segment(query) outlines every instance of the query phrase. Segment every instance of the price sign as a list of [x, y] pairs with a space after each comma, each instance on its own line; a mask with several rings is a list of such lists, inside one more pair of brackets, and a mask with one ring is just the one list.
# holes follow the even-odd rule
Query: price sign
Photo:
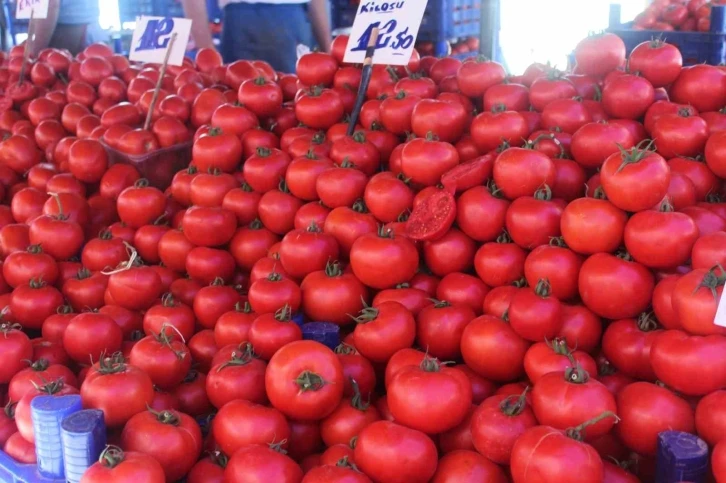
[[133, 35], [130, 49], [129, 60], [152, 63], [163, 63], [173, 34], [176, 34], [176, 38], [171, 47], [168, 64], [178, 66], [182, 65], [191, 30], [191, 20], [182, 18], [160, 17], [140, 17], [137, 21]]
[[373, 28], [379, 28], [379, 34], [373, 62], [378, 64], [407, 65], [411, 55], [428, 0], [396, 0], [392, 1], [368, 0], [361, 0], [351, 31], [344, 59], [348, 63], [362, 63], [365, 57], [365, 53]]
[[48, 12], [49, 0], [17, 0], [15, 19], [30, 19], [32, 11], [32, 17], [38, 19], [43, 19], [47, 18]]
[[726, 327], [726, 296], [721, 295], [717, 308], [717, 310], [714, 321], [715, 325], [723, 327]]

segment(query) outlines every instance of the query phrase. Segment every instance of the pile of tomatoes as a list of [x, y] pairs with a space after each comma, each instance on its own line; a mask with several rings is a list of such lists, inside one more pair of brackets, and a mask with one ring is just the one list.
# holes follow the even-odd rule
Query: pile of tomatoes
[[[710, 65], [683, 66], [679, 49], [658, 40], [640, 45], [628, 57], [620, 38], [607, 34], [584, 39], [575, 50], [577, 68], [569, 74], [538, 63], [512, 78], [494, 61], [412, 56], [407, 66], [375, 66], [355, 134], [346, 135], [362, 68], [342, 63], [347, 37], [336, 38], [331, 54], [315, 52], [300, 57], [295, 75], [275, 73], [265, 62], [239, 61], [225, 66], [215, 51], [206, 50], [163, 75], [158, 104], [151, 106], [159, 66], [135, 65], [96, 44], [76, 58], [48, 49], [23, 68], [22, 49], [11, 50], [1, 67], [0, 158], [0, 309], [0, 447], [19, 462], [36, 462], [29, 402], [40, 395], [80, 394], [85, 407], [103, 410], [110, 444], [82, 482], [143, 481], [320, 483], [377, 482], [650, 482], [653, 478], [658, 434], [669, 429], [697, 434], [710, 445], [714, 481], [726, 483], [726, 328], [714, 322], [726, 277], [726, 112], [726, 70]], [[170, 186], [154, 186], [131, 164], [111, 163], [107, 147], [135, 156], [191, 142], [191, 166], [174, 174]], [[339, 325], [341, 344], [333, 348], [303, 338], [302, 322], [321, 321]], [[150, 109], [151, 129], [141, 127]]]
[[711, 6], [726, 6], [726, 1], [722, 0], [654, 0], [646, 9], [634, 19], [634, 28], [640, 30], [677, 31], [690, 31], [709, 32], [711, 23]]

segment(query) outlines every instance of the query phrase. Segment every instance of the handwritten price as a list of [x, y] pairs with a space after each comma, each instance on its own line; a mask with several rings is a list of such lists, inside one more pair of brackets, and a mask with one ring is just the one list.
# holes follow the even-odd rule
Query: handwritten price
[[405, 50], [412, 46], [415, 39], [413, 35], [409, 34], [409, 28], [407, 27], [399, 32], [395, 33], [398, 24], [396, 20], [391, 19], [381, 27], [379, 22], [371, 23], [357, 40], [357, 44], [351, 50], [352, 52], [361, 51], [365, 51], [373, 29], [379, 27], [379, 37], [376, 45], [376, 49], [386, 48], [390, 48], [394, 50]]

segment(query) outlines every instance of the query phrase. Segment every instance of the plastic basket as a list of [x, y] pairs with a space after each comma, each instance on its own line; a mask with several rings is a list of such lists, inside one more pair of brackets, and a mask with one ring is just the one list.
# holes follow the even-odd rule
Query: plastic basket
[[340, 343], [339, 326], [329, 322], [310, 322], [302, 325], [303, 339], [306, 340], [313, 340], [321, 343], [334, 350]]
[[643, 30], [632, 30], [632, 23], [620, 24], [620, 5], [610, 5], [610, 26], [607, 31], [619, 36], [625, 44], [628, 56], [637, 45], [655, 38], [659, 38], [679, 48], [683, 57], [684, 65], [706, 64], [715, 65], [723, 64], [726, 60], [726, 6], [713, 6], [711, 12], [711, 32], [687, 32]]
[[170, 185], [173, 178], [177, 172], [186, 168], [191, 161], [192, 147], [192, 142], [185, 143], [161, 149], [142, 155], [128, 155], [113, 148], [102, 142], [108, 156], [110, 165], [121, 163], [132, 165], [137, 169], [142, 177], [147, 179], [152, 186], [164, 190]]
[[35, 439], [38, 471], [45, 476], [53, 478], [63, 478], [65, 474], [63, 460], [61, 437], [61, 423], [64, 418], [82, 409], [81, 397], [77, 395], [57, 396], [41, 396], [34, 398], [31, 402], [31, 414]]
[[61, 478], [48, 478], [41, 475], [38, 471], [36, 465], [20, 464], [15, 461], [2, 451], [0, 451], [0, 482], [5, 483], [65, 483], [65, 479]]
[[84, 472], [98, 460], [99, 456], [106, 444], [106, 431], [103, 411], [95, 409], [90, 409], [77, 412], [65, 418], [61, 425], [61, 438], [66, 480], [71, 483], [79, 483]]
[[[452, 39], [480, 35], [481, 17], [481, 0], [429, 0], [424, 15], [417, 38], [418, 41], [428, 41], [439, 43]], [[331, 5], [331, 16], [333, 29], [342, 29], [351, 27], [357, 13], [358, 3], [353, 3], [349, 0], [332, 0]]]
[[666, 431], [658, 434], [657, 458], [656, 467], [658, 483], [677, 483], [681, 482], [702, 483], [706, 481], [709, 463], [708, 445], [694, 434], [676, 431]]

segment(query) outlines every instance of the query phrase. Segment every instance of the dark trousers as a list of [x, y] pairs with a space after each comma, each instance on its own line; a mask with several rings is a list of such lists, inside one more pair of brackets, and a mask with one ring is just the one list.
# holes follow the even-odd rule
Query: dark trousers
[[68, 50], [74, 56], [81, 52], [86, 46], [87, 24], [58, 24], [55, 29], [50, 41], [50, 47], [55, 48]]

